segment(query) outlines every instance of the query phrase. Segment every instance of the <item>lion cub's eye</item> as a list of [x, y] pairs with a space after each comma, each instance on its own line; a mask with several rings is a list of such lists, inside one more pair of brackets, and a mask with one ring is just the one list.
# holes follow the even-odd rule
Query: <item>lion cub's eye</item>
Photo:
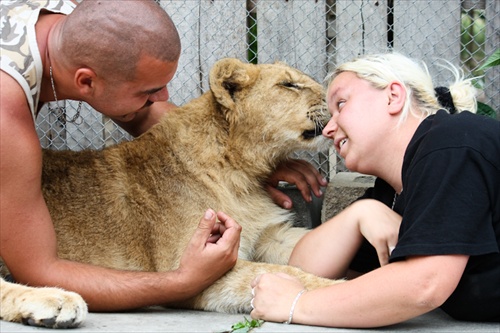
[[296, 83], [288, 81], [284, 81], [279, 83], [279, 85], [280, 85], [287, 88], [298, 89], [302, 89], [303, 87], [303, 85]]

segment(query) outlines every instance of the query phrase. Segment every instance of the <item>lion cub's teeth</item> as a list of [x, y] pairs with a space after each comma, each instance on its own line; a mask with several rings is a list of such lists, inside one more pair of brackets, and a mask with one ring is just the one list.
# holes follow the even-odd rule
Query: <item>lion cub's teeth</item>
[[339, 147], [340, 145], [340, 149], [347, 141], [347, 138], [345, 139], [344, 139], [340, 142]]

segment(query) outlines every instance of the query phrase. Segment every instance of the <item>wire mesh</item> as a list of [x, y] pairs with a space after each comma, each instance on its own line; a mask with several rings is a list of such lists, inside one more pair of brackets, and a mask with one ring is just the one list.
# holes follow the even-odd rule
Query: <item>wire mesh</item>
[[[482, 89], [481, 101], [491, 106], [497, 113], [500, 108], [500, 71], [498, 67], [483, 71], [478, 68], [500, 45], [500, 6], [497, 0], [454, 0], [442, 1], [426, 0], [386, 1], [364, 0], [249, 0], [245, 1], [223, 0], [158, 0], [159, 5], [167, 11], [178, 28], [182, 43], [182, 52], [177, 74], [168, 86], [172, 103], [181, 105], [198, 96], [208, 89], [208, 72], [213, 62], [224, 57], [235, 57], [255, 63], [282, 61], [296, 67], [322, 82], [335, 65], [361, 54], [396, 50], [413, 57], [423, 59], [429, 65], [431, 73], [436, 73], [436, 84], [441, 85], [452, 79], [440, 68], [435, 66], [436, 59], [443, 58], [461, 67], [468, 76], [480, 76], [477, 82]], [[84, 104], [81, 118], [72, 123], [50, 112], [44, 106], [37, 119], [37, 130], [43, 147], [54, 149], [99, 149], [132, 138], [128, 134], [88, 105]], [[327, 154], [314, 154], [302, 153], [298, 155], [312, 162], [327, 176], [332, 173], [345, 170], [341, 160], [331, 151]], [[68, 119], [75, 113], [77, 102], [67, 101]]]

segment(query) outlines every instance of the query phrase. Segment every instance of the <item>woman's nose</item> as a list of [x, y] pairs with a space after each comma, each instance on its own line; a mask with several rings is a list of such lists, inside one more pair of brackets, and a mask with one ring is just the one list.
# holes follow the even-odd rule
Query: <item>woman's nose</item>
[[337, 131], [337, 126], [336, 117], [332, 117], [324, 128], [322, 132], [322, 133], [325, 137], [333, 139], [336, 129]]

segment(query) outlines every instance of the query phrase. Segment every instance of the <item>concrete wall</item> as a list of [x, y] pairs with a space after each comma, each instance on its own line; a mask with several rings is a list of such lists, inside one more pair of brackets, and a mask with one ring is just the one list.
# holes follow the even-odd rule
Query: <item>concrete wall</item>
[[294, 225], [299, 227], [314, 228], [334, 216], [364, 193], [367, 188], [373, 186], [375, 177], [352, 172], [340, 172], [331, 177], [329, 185], [323, 190], [324, 194], [322, 198], [316, 198], [313, 196], [313, 203], [305, 203], [299, 191], [293, 186], [286, 186], [280, 189], [290, 196], [294, 205], [293, 209], [297, 216]]

